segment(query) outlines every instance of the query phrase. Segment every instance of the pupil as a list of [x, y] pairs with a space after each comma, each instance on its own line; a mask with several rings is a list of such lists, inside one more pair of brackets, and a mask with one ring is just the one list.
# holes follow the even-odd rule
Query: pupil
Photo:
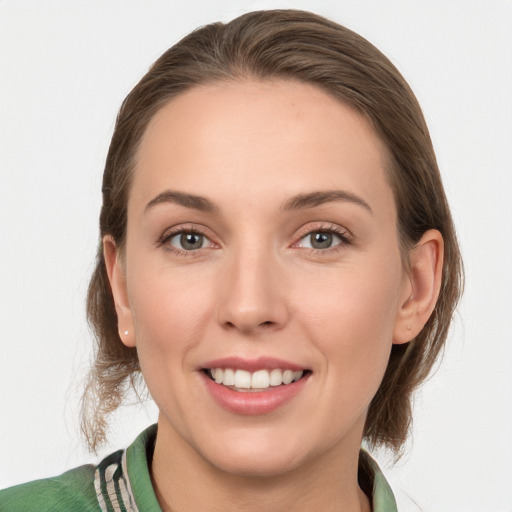
[[187, 250], [192, 250], [201, 248], [203, 241], [203, 236], [199, 234], [195, 233], [183, 233], [180, 238], [180, 242], [183, 248]]
[[325, 232], [318, 232], [311, 235], [311, 246], [317, 249], [322, 249], [329, 248], [332, 244], [332, 234]]

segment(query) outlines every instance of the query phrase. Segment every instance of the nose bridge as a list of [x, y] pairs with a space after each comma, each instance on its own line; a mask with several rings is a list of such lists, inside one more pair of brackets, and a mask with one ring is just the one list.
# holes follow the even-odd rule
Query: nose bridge
[[266, 244], [253, 241], [233, 248], [225, 262], [220, 287], [222, 291], [218, 306], [218, 319], [223, 326], [234, 327], [243, 332], [250, 332], [256, 329], [280, 328], [286, 321], [287, 317], [286, 297], [283, 285], [283, 275], [280, 271], [278, 259], [273, 251]]

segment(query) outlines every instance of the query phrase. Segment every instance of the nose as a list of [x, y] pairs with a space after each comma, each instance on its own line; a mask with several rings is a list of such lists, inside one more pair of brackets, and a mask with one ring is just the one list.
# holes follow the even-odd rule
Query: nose
[[276, 259], [264, 251], [246, 250], [235, 255], [226, 261], [219, 283], [219, 300], [217, 306], [217, 318], [222, 327], [226, 329], [235, 329], [245, 334], [256, 334], [280, 329], [287, 323], [289, 314], [286, 296], [284, 275]]

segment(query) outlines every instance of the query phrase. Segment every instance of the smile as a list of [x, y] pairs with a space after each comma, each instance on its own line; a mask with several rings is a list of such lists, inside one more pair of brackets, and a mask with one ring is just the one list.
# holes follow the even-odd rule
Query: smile
[[241, 415], [256, 415], [269, 414], [294, 401], [297, 395], [301, 395], [311, 378], [313, 371], [302, 364], [273, 357], [244, 358], [235, 356], [230, 356], [203, 362], [197, 369], [207, 393], [220, 407], [229, 412]]
[[277, 387], [283, 385], [287, 385], [297, 381], [302, 378], [304, 371], [301, 370], [295, 371], [289, 369], [283, 370], [278, 368], [258, 370], [254, 372], [250, 372], [242, 369], [222, 368], [212, 368], [207, 370], [207, 374], [218, 384], [228, 387], [233, 390], [245, 392], [250, 391], [266, 390], [270, 387]]

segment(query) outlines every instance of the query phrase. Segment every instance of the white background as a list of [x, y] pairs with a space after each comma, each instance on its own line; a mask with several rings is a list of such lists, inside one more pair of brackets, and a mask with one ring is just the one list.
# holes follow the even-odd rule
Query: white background
[[[311, 9], [360, 32], [387, 54], [409, 80], [422, 105], [431, 130], [465, 258], [468, 285], [443, 362], [416, 400], [414, 437], [404, 458], [394, 467], [385, 470], [395, 488], [408, 494], [426, 512], [512, 512], [512, 435], [512, 0], [265, 1], [213, 0], [162, 1], [104, 0], [0, 0], [0, 487], [58, 473], [82, 463], [98, 459], [84, 450], [78, 434], [78, 401], [90, 354], [91, 337], [84, 319], [84, 296], [96, 248], [102, 169], [117, 109], [125, 95], [163, 51], [193, 28], [212, 21], [227, 20], [252, 9], [283, 7]], [[106, 452], [124, 446], [157, 416], [153, 404], [125, 408], [116, 416]], [[385, 453], [378, 455], [382, 465], [387, 466]]]

